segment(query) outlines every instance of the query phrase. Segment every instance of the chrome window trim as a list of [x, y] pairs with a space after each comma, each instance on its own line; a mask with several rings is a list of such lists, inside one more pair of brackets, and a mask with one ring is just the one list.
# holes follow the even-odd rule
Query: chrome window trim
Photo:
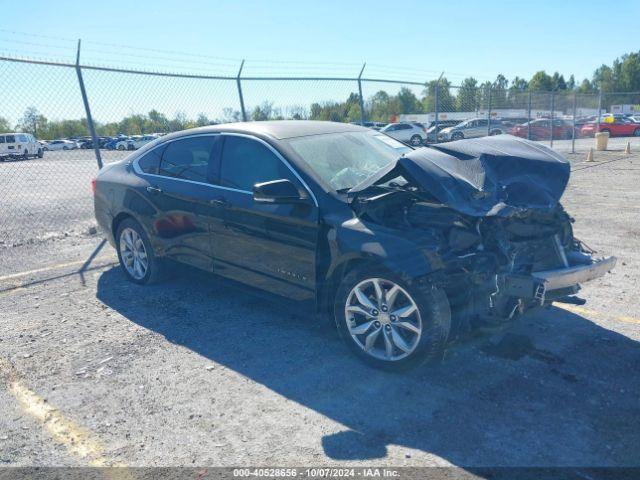
[[156, 149], [176, 141], [189, 138], [205, 136], [216, 136], [221, 135], [243, 137], [256, 141], [266, 146], [292, 173], [305, 189], [313, 201], [315, 206], [319, 207], [317, 200], [313, 192], [306, 183], [284, 157], [272, 146], [267, 142], [253, 135], [233, 132], [217, 132], [213, 133], [204, 133], [182, 136], [162, 142], [150, 149], [140, 154], [131, 161], [132, 168], [138, 175], [151, 177], [155, 177], [205, 186], [218, 189], [253, 195], [253, 192], [224, 186], [178, 178], [155, 174], [146, 173], [139, 167], [138, 162], [141, 158]]

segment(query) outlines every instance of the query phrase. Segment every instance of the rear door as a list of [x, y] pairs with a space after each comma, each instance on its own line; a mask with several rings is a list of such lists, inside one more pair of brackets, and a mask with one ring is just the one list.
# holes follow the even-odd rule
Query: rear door
[[264, 142], [252, 136], [223, 134], [223, 138], [218, 195], [215, 200], [218, 211], [212, 224], [212, 250], [214, 257], [214, 269], [216, 273], [267, 291], [298, 300], [309, 300], [314, 298], [316, 249], [318, 230], [318, 208], [315, 202], [304, 204], [267, 204], [253, 202], [252, 187], [257, 183], [285, 178], [291, 181], [302, 191], [313, 197], [282, 156]]
[[147, 201], [149, 206], [144, 213], [137, 212], [151, 237], [155, 250], [170, 258], [210, 271], [213, 265], [209, 235], [209, 226], [212, 210], [211, 200], [214, 196], [214, 188], [211, 183], [218, 153], [218, 135], [198, 135], [177, 139], [149, 151], [136, 162], [137, 170], [145, 180], [139, 191]]

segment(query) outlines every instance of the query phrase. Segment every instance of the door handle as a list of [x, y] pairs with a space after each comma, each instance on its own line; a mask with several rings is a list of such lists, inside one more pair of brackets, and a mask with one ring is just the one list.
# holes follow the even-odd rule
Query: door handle
[[227, 207], [230, 205], [228, 201], [224, 198], [220, 198], [216, 199], [213, 199], [209, 201], [210, 204], [214, 206], [223, 207]]
[[162, 193], [162, 189], [158, 187], [153, 186], [149, 186], [147, 187], [146, 188], [147, 192], [151, 194], [158, 194]]

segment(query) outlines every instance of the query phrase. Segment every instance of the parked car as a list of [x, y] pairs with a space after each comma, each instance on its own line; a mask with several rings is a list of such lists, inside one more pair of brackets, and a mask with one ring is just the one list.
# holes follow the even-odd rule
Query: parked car
[[119, 142], [123, 140], [128, 139], [128, 137], [119, 136], [117, 137], [112, 137], [105, 142], [105, 148], [111, 150], [115, 150], [118, 143]]
[[640, 125], [627, 119], [621, 118], [615, 118], [613, 122], [609, 123], [601, 122], [598, 127], [598, 122], [590, 122], [583, 125], [580, 130], [582, 136], [593, 137], [596, 132], [608, 132], [610, 137], [619, 136], [640, 136]]
[[553, 129], [551, 127], [551, 119], [537, 119], [513, 127], [510, 133], [523, 138], [527, 138], [530, 132], [530, 140], [540, 140], [551, 139], [552, 129], [554, 139], [571, 139], [573, 136], [572, 132], [573, 126], [560, 119], [553, 119]]
[[78, 145], [75, 141], [64, 139], [53, 140], [48, 142], [47, 146], [47, 150], [53, 151], [62, 150], [71, 150], [78, 149]]
[[438, 141], [437, 134], [444, 129], [457, 125], [462, 122], [460, 120], [443, 120], [438, 122], [437, 127], [433, 121], [430, 126], [427, 130], [427, 142], [434, 143]]
[[11, 158], [20, 158], [25, 159], [38, 157], [42, 159], [44, 151], [40, 144], [32, 134], [16, 132], [18, 133], [6, 133], [0, 134], [0, 159], [3, 160]]
[[401, 142], [415, 146], [421, 146], [427, 139], [427, 133], [424, 126], [409, 122], [401, 122], [399, 123], [392, 123], [379, 130], [383, 133]]
[[[90, 138], [79, 143], [79, 148], [84, 149], [92, 149], [94, 148], [93, 144], [93, 140]], [[105, 145], [112, 139], [109, 137], [98, 137], [98, 144], [99, 148], [105, 148]]]
[[137, 136], [132, 136], [125, 140], [121, 140], [116, 142], [115, 149], [120, 150], [135, 150], [152, 141], [160, 137], [157, 135], [135, 135]]
[[488, 134], [492, 136], [506, 133], [505, 128], [499, 120], [491, 119], [491, 130], [488, 129], [489, 123], [488, 119], [484, 118], [473, 118], [465, 121], [455, 126], [446, 128], [438, 133], [438, 141], [444, 141], [459, 140], [467, 138], [476, 138], [485, 136]]
[[536, 143], [506, 135], [452, 143], [445, 148], [431, 147], [414, 149], [376, 131], [349, 124], [307, 121], [270, 121], [204, 127], [170, 134], [101, 169], [93, 183], [96, 220], [117, 252], [125, 277], [136, 284], [148, 284], [158, 279], [169, 258], [296, 301], [310, 301], [317, 314], [330, 314], [346, 343], [363, 359], [382, 368], [397, 368], [440, 357], [449, 337], [478, 327], [501, 324], [530, 308], [549, 306], [554, 301], [574, 303], [579, 284], [605, 274], [615, 266], [615, 258], [596, 259], [572, 234], [572, 220], [558, 202], [570, 178], [570, 165], [560, 154]]

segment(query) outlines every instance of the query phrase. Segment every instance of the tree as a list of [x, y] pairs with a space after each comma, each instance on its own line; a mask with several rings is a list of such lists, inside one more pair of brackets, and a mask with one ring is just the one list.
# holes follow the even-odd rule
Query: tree
[[12, 129], [11, 128], [9, 122], [6, 118], [2, 117], [0, 117], [0, 132], [7, 132]]
[[422, 113], [423, 111], [422, 105], [420, 101], [410, 89], [406, 87], [402, 87], [397, 95], [398, 105], [400, 111], [397, 113]]
[[512, 92], [521, 92], [528, 89], [529, 83], [526, 79], [517, 76], [511, 81], [511, 85], [509, 89]]
[[561, 76], [558, 72], [554, 72], [553, 76], [551, 78], [552, 90], [566, 90], [567, 88], [567, 84], [562, 74]]
[[528, 83], [528, 89], [535, 91], [550, 91], [553, 89], [553, 85], [552, 78], [544, 71], [537, 71], [532, 77]]
[[437, 80], [433, 80], [426, 83], [423, 92], [423, 97], [422, 101], [423, 107], [423, 111], [428, 112], [435, 112], [435, 97], [436, 85], [438, 84], [438, 112], [444, 112], [455, 111], [456, 104], [454, 99], [450, 92], [451, 84], [444, 76], [439, 83]]
[[508, 81], [504, 75], [499, 74], [494, 82], [492, 86], [492, 105], [496, 108], [506, 108], [510, 105], [507, 104], [507, 93]]
[[218, 123], [227, 123], [238, 122], [242, 120], [241, 112], [229, 107], [225, 107], [222, 111], [223, 115], [222, 119], [219, 120]]
[[457, 106], [457, 110], [462, 112], [467, 111], [477, 111], [477, 80], [471, 76], [463, 80], [459, 89], [456, 100]]
[[279, 116], [279, 112], [273, 108], [273, 103], [268, 101], [264, 101], [263, 103], [257, 106], [253, 109], [251, 117], [255, 121], [263, 121], [267, 120], [274, 119]]
[[35, 107], [31, 106], [25, 110], [22, 118], [20, 119], [16, 129], [24, 132], [33, 134], [37, 138], [40, 127], [45, 127], [47, 121], [45, 117], [39, 113]]

